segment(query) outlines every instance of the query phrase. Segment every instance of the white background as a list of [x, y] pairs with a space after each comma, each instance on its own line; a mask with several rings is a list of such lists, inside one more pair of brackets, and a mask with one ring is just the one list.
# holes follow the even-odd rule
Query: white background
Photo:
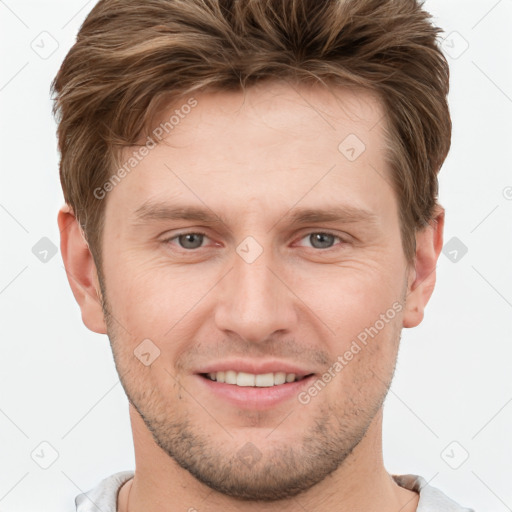
[[[385, 407], [384, 443], [385, 461], [389, 472], [419, 474], [460, 503], [482, 511], [512, 511], [512, 268], [512, 0], [429, 0], [425, 5], [448, 36], [444, 45], [452, 69], [450, 103], [454, 130], [452, 148], [440, 175], [440, 202], [446, 209], [445, 243], [455, 236], [469, 251], [455, 263], [442, 253], [437, 269], [439, 279], [422, 324], [416, 329], [404, 329], [396, 376]], [[0, 229], [2, 234], [0, 276], [0, 308], [2, 332], [0, 363], [0, 511], [71, 510], [75, 494], [89, 489], [114, 472], [133, 468], [133, 451], [125, 397], [114, 368], [107, 337], [91, 333], [82, 324], [79, 309], [70, 291], [59, 252], [44, 264], [31, 250], [45, 236], [58, 246], [57, 210], [63, 201], [58, 176], [58, 155], [48, 87], [93, 3], [80, 0], [25, 1], [0, 0], [1, 65], [0, 69], [1, 143]], [[47, 441], [59, 455], [56, 461], [45, 471], [31, 457], [32, 452], [45, 454], [38, 462], [51, 462], [52, 449], [39, 444]], [[43, 59], [33, 48], [44, 37], [46, 52], [58, 45], [57, 51]]]

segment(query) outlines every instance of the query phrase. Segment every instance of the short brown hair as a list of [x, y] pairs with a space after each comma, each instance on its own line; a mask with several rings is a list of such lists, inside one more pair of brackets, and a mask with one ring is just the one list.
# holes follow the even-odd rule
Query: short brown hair
[[52, 84], [52, 93], [56, 93], [54, 111], [58, 121], [61, 182], [66, 203], [70, 205], [82, 227], [96, 262], [100, 266], [104, 202], [93, 193], [112, 175], [123, 147], [135, 145], [142, 135], [149, 133], [152, 120], [162, 106], [201, 90], [239, 90], [263, 80], [293, 80], [295, 84], [316, 83], [363, 88], [377, 94], [384, 107], [392, 183], [400, 207], [400, 226], [404, 253], [409, 264], [414, 261], [416, 230], [423, 228], [433, 219], [436, 211], [438, 188], [437, 174], [450, 148], [451, 123], [447, 99], [449, 87], [449, 67], [436, 39], [442, 30], [434, 26], [420, 0], [146, 0], [100, 0], [87, 17]]

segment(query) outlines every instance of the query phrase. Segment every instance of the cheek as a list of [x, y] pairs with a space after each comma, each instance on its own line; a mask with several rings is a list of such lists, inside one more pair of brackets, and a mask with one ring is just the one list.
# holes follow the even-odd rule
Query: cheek
[[336, 379], [355, 392], [364, 385], [371, 381], [373, 386], [380, 388], [377, 377], [373, 375], [372, 370], [386, 380], [395, 364], [402, 321], [403, 309], [402, 297], [403, 285], [397, 270], [387, 273], [376, 265], [372, 268], [353, 265], [355, 268], [343, 268], [335, 279], [326, 280], [327, 285], [312, 292], [311, 282], [304, 282], [303, 294], [310, 290], [306, 295], [308, 305], [329, 328], [328, 335], [332, 364], [337, 361], [341, 364], [331, 371], [342, 378]]
[[397, 303], [401, 298], [403, 285], [396, 272], [377, 265], [356, 263], [352, 264], [346, 264], [318, 275], [312, 274], [297, 280], [293, 290], [307, 305], [330, 329], [331, 333], [340, 339], [347, 339], [352, 336], [356, 336], [361, 330], [372, 325], [391, 308], [395, 307], [391, 313], [392, 319], [400, 307]]
[[171, 266], [167, 263], [143, 260], [126, 250], [118, 260], [113, 257], [106, 268], [109, 273], [106, 281], [108, 298], [114, 315], [130, 331], [145, 334], [149, 331], [160, 336], [173, 326], [176, 321], [188, 313], [204, 292], [205, 282], [201, 275], [192, 275], [190, 270], [183, 270]]
[[384, 396], [393, 376], [398, 349], [399, 333], [399, 319], [396, 317], [379, 330], [374, 322], [366, 328], [359, 331], [358, 335], [346, 338], [341, 335], [338, 339], [337, 346], [332, 351], [333, 359], [330, 368], [330, 373], [334, 375], [329, 385], [332, 402], [340, 402], [358, 404], [358, 408], [363, 410], [366, 408], [361, 404], [373, 404]]

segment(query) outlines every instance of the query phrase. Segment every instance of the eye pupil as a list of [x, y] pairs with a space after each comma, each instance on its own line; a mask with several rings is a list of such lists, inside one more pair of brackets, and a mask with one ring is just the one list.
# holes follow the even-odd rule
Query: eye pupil
[[[183, 248], [190, 249], [195, 249], [201, 246], [202, 240], [203, 235], [202, 235], [198, 233], [187, 233], [189, 234], [181, 235], [179, 236], [179, 240], [180, 244]], [[195, 242], [192, 240], [196, 237], [199, 241], [199, 243]]]
[[[310, 236], [310, 239], [314, 248], [323, 248], [322, 249], [326, 248], [324, 245], [326, 242], [328, 246], [332, 245], [335, 236], [327, 233], [315, 233]], [[315, 246], [316, 242], [320, 242], [320, 247], [316, 245]]]

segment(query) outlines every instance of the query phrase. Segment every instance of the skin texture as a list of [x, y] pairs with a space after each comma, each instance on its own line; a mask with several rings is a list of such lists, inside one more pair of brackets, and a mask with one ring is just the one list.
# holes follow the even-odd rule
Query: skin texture
[[[382, 405], [393, 376], [402, 327], [418, 326], [435, 284], [435, 267], [442, 245], [444, 211], [440, 208], [434, 223], [418, 233], [415, 265], [408, 267], [401, 245], [397, 202], [384, 159], [384, 113], [378, 100], [367, 92], [343, 89], [329, 92], [321, 88], [269, 83], [247, 89], [246, 93], [204, 92], [195, 95], [197, 105], [173, 130], [166, 144], [158, 144], [106, 197], [101, 288], [93, 258], [72, 212], [64, 206], [59, 213], [62, 253], [71, 287], [81, 308], [84, 323], [92, 331], [109, 334], [117, 369], [129, 399], [136, 458], [136, 476], [119, 492], [119, 510], [290, 511], [300, 506], [309, 511], [370, 510], [415, 511], [419, 495], [398, 487], [384, 468], [382, 457]], [[196, 372], [204, 365], [234, 357], [260, 361], [286, 361], [321, 376], [363, 331], [394, 306], [400, 309], [307, 405], [294, 397], [265, 410], [235, 406], [210, 391]], [[299, 208], [327, 208], [344, 204], [373, 212], [374, 222], [325, 221], [291, 225], [285, 216]], [[206, 208], [224, 221], [210, 224], [201, 221], [137, 218], [136, 211], [149, 201]], [[351, 162], [337, 147], [351, 133], [366, 145], [361, 155]], [[161, 352], [148, 367], [133, 354], [147, 338]], [[250, 264], [235, 250], [250, 235], [263, 252]], [[250, 442], [260, 455], [248, 466], [238, 454]], [[177, 237], [178, 233], [205, 233], [205, 237]], [[322, 239], [315, 234], [327, 232], [335, 236]], [[166, 120], [178, 105], [161, 114]], [[135, 148], [125, 152], [128, 159]]]

